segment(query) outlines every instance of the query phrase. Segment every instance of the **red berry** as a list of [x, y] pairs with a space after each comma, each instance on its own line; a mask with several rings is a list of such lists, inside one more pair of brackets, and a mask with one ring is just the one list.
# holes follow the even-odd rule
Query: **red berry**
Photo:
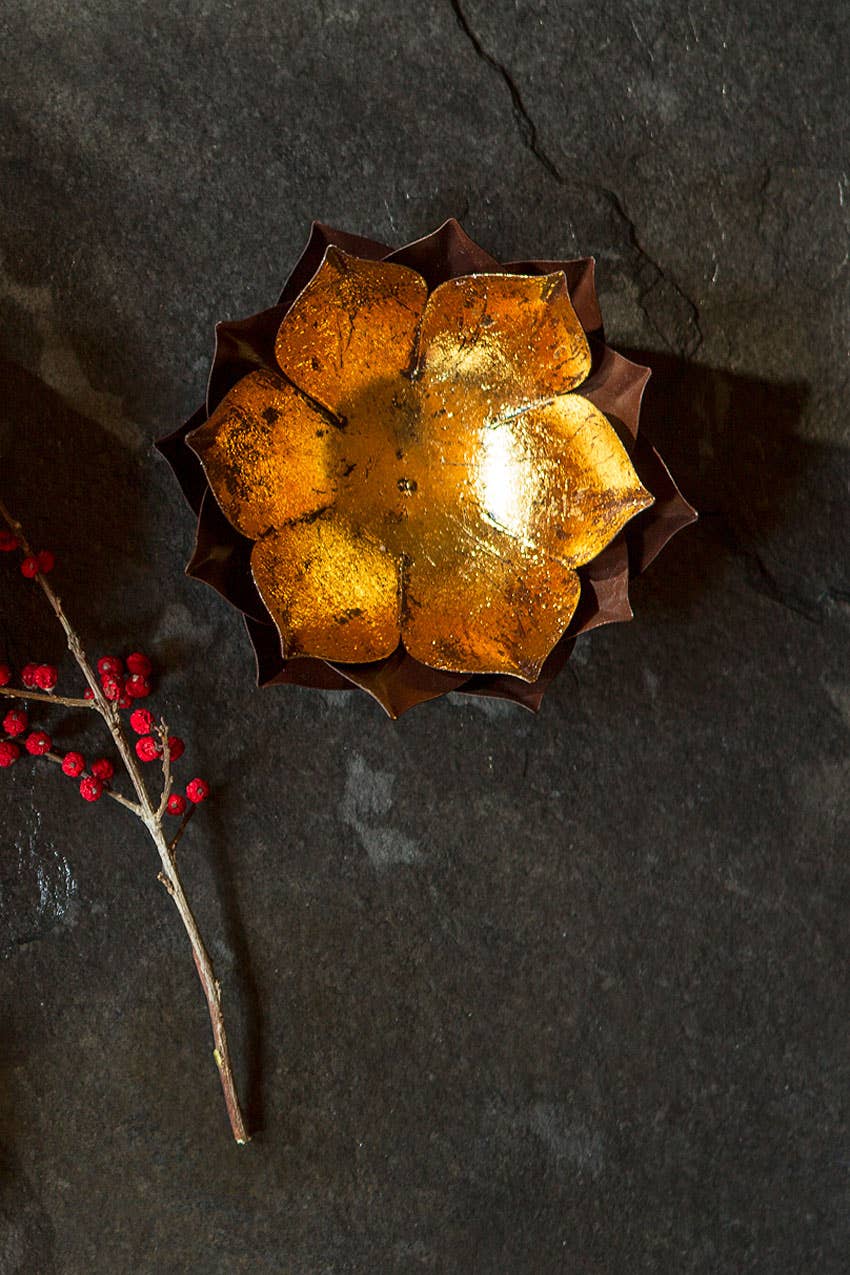
[[94, 692], [89, 686], [84, 692], [84, 699], [89, 700], [94, 699]]
[[64, 757], [62, 763], [62, 769], [65, 774], [71, 777], [78, 777], [85, 768], [85, 760], [82, 754], [78, 752], [70, 751]]
[[120, 676], [124, 670], [123, 662], [120, 658], [113, 656], [104, 656], [99, 659], [97, 663], [98, 672], [103, 676], [110, 674]]
[[135, 709], [130, 716], [130, 725], [135, 732], [140, 735], [149, 734], [153, 725], [153, 716], [149, 710], [140, 707]]
[[15, 743], [4, 741], [0, 741], [0, 768], [6, 768], [12, 765], [20, 756], [20, 748]]
[[135, 750], [137, 755], [142, 762], [151, 762], [157, 759], [160, 755], [160, 751], [157, 742], [152, 736], [148, 735], [140, 738], [136, 741]]
[[133, 702], [130, 696], [124, 691], [119, 697], [115, 704], [121, 709], [126, 709], [130, 707]]
[[186, 798], [181, 795], [173, 792], [168, 799], [166, 809], [169, 814], [178, 816], [184, 813], [187, 805]]
[[6, 664], [0, 663], [0, 686], [7, 686], [11, 680], [11, 668]]
[[44, 664], [37, 667], [34, 676], [35, 682], [38, 687], [45, 691], [50, 691], [54, 689], [57, 683], [58, 677], [57, 669], [53, 666]]
[[17, 709], [12, 709], [7, 713], [3, 719], [3, 728], [7, 735], [16, 736], [21, 734], [28, 728], [29, 722], [27, 713], [23, 710]]
[[38, 666], [33, 663], [27, 663], [24, 667], [21, 674], [21, 678], [23, 686], [29, 689], [34, 689], [36, 686], [36, 674]]
[[105, 698], [110, 701], [115, 701], [119, 700], [125, 689], [123, 679], [111, 674], [107, 674], [102, 679], [102, 687]]
[[0, 530], [0, 552], [9, 552], [19, 548], [19, 541], [12, 531], [4, 528]]
[[52, 571], [55, 565], [55, 557], [52, 551], [48, 550], [43, 550], [37, 553], [38, 570], [43, 574], [47, 574]]
[[22, 561], [20, 565], [21, 573], [27, 578], [31, 579], [38, 575], [39, 571], [39, 566], [38, 559], [32, 555], [28, 555]]
[[152, 674], [152, 664], [149, 658], [142, 653], [136, 652], [129, 655], [126, 660], [126, 664], [130, 673], [140, 675], [146, 679]]
[[99, 758], [92, 763], [90, 769], [92, 774], [98, 779], [102, 781], [107, 782], [113, 778], [115, 772], [113, 762], [106, 758]]
[[186, 795], [191, 802], [197, 804], [205, 800], [209, 794], [209, 786], [203, 779], [197, 778], [189, 782], [186, 788]]
[[103, 785], [101, 781], [93, 776], [87, 776], [81, 779], [79, 789], [81, 795], [86, 801], [93, 802], [99, 800], [103, 792]]
[[171, 761], [175, 761], [181, 757], [185, 750], [185, 746], [184, 742], [181, 738], [174, 736], [168, 736], [168, 742]]
[[126, 679], [125, 687], [126, 693], [133, 698], [143, 698], [150, 694], [150, 685], [146, 678], [140, 674], [133, 674]]
[[27, 737], [25, 744], [26, 751], [34, 756], [40, 756], [50, 751], [52, 747], [52, 741], [50, 736], [44, 731], [33, 731]]

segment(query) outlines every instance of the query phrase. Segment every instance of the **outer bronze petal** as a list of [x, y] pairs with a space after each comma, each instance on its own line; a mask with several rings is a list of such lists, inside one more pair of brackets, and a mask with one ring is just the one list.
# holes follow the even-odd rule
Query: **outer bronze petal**
[[243, 320], [218, 323], [215, 330], [216, 344], [213, 362], [207, 388], [207, 414], [211, 415], [226, 396], [242, 378], [259, 370], [278, 372], [274, 351], [275, 340], [287, 307], [278, 305]]
[[634, 524], [632, 521], [600, 554], [578, 572], [582, 585], [580, 600], [568, 631], [569, 636], [575, 636], [605, 624], [631, 620], [633, 616], [628, 590], [630, 576], [627, 537]]
[[316, 518], [274, 529], [255, 545], [251, 558], [254, 579], [264, 602], [281, 635], [281, 653], [287, 658], [300, 655], [341, 662], [361, 662], [381, 659], [393, 653], [399, 642], [399, 577], [395, 561], [368, 530], [353, 528], [331, 511]]
[[[505, 272], [510, 268], [502, 266], [467, 235], [456, 219], [450, 218], [434, 232], [387, 255], [385, 260], [412, 268], [423, 276], [431, 292], [446, 281], [462, 275]], [[521, 273], [539, 273], [536, 269], [531, 271]]]
[[467, 675], [442, 671], [417, 662], [401, 645], [394, 654], [387, 659], [367, 664], [334, 664], [332, 668], [348, 679], [351, 685], [361, 688], [374, 698], [392, 719], [397, 719], [401, 714], [418, 704], [460, 688], [469, 680]]
[[[615, 426], [626, 444], [641, 482], [656, 496], [653, 507], [641, 515], [627, 528], [626, 539], [629, 546], [632, 576], [642, 572], [677, 531], [697, 520], [697, 513], [682, 495], [657, 452], [643, 435], [638, 435], [638, 419], [644, 392], [650, 377], [650, 369], [625, 358], [607, 347], [602, 347], [602, 355], [581, 393], [593, 401]], [[636, 441], [630, 445], [628, 435]]]
[[644, 438], [639, 435], [633, 455], [634, 465], [641, 478], [656, 494], [656, 503], [652, 510], [635, 521], [633, 532], [628, 539], [631, 572], [634, 576], [644, 571], [667, 543], [677, 532], [697, 520], [697, 512], [684, 498], [655, 448]]
[[581, 388], [582, 396], [592, 402], [614, 425], [627, 450], [631, 450], [631, 445], [637, 436], [639, 416], [642, 399], [651, 375], [649, 368], [635, 363], [625, 358], [609, 347], [593, 342], [591, 348], [594, 356], [591, 374]]
[[459, 693], [507, 700], [536, 713], [549, 686], [570, 658], [575, 645], [575, 639], [565, 635], [555, 646], [546, 660], [537, 679], [531, 683], [506, 675], [483, 675], [473, 677], [459, 689]]
[[279, 366], [292, 382], [343, 420], [378, 386], [391, 384], [410, 369], [417, 331], [427, 297], [426, 281], [419, 274], [402, 266], [364, 261], [331, 246], [315, 276], [293, 304], [280, 327], [274, 350]]
[[178, 481], [184, 496], [195, 514], [199, 513], [205, 493], [208, 489], [206, 478], [199, 460], [185, 443], [187, 435], [202, 424], [207, 418], [206, 408], [201, 407], [174, 432], [157, 440], [156, 447], [169, 463]]
[[208, 584], [246, 616], [270, 624], [270, 618], [254, 583], [250, 565], [253, 542], [234, 529], [222, 511], [211, 490], [207, 486], [199, 515], [194, 549], [186, 573]]
[[337, 460], [331, 436], [335, 430], [325, 414], [279, 376], [265, 370], [251, 373], [237, 383], [204, 425], [186, 437], [189, 445], [199, 457], [217, 501], [234, 527], [249, 539], [259, 539], [268, 529], [313, 514], [331, 505], [334, 495], [333, 470]]
[[474, 394], [473, 410], [480, 413], [482, 400], [489, 419], [495, 419], [566, 392], [583, 383], [592, 367], [589, 345], [571, 303], [562, 273], [541, 277], [498, 275], [467, 276], [445, 282], [429, 298], [421, 326], [416, 377], [433, 386], [447, 386], [456, 412], [471, 415], [462, 402], [466, 393]]

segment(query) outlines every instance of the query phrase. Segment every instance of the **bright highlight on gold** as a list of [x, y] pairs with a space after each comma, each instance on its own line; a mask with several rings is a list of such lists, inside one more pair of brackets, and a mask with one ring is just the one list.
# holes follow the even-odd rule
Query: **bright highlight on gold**
[[204, 425], [188, 436], [217, 500], [233, 527], [255, 542], [251, 562], [256, 585], [279, 630], [284, 657], [310, 656], [341, 663], [369, 663], [392, 654], [401, 642], [412, 657], [434, 668], [458, 672], [512, 674], [532, 682], [569, 623], [579, 598], [578, 567], [596, 557], [634, 515], [651, 503], [611, 425], [597, 408], [575, 392], [591, 371], [590, 349], [567, 292], [564, 276], [473, 275], [452, 279], [429, 294], [423, 277], [407, 267], [363, 260], [330, 247], [320, 268], [285, 316], [274, 348], [280, 372], [256, 371], [237, 383]]

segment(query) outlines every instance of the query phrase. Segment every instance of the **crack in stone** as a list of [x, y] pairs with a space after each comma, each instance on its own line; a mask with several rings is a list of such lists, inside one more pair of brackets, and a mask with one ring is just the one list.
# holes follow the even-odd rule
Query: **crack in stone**
[[515, 120], [524, 144], [554, 180], [563, 186], [566, 182], [557, 167], [540, 145], [537, 139], [537, 129], [525, 105], [520, 91], [507, 67], [499, 61], [485, 49], [465, 14], [459, 0], [449, 0], [457, 22], [479, 58], [489, 65], [502, 78], [511, 96]]
[[[602, 185], [596, 186], [624, 228], [630, 245], [648, 277], [639, 295], [638, 302], [646, 318], [669, 349], [685, 358], [693, 358], [703, 343], [704, 337], [701, 326], [698, 306], [676, 281], [671, 278], [640, 242], [634, 221], [628, 214], [621, 198], [616, 192]], [[479, 59], [499, 75], [510, 94], [515, 122], [523, 144], [553, 181], [569, 192], [576, 189], [566, 178], [539, 141], [537, 127], [526, 106], [521, 92], [508, 67], [487, 50], [469, 21], [459, 0], [449, 0], [458, 25]], [[684, 325], [689, 333], [681, 340], [671, 336], [647, 306], [647, 301], [658, 288], [667, 289], [685, 308]]]

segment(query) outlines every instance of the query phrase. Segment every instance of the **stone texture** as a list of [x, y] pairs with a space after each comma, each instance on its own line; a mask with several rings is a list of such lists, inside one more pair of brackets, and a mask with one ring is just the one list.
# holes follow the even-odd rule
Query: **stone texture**
[[[421, 5], [200, 0], [181, 6], [22, 0], [1, 14], [0, 119], [0, 490], [61, 557], [55, 580], [95, 652], [141, 645], [166, 667], [157, 701], [190, 742], [184, 770], [207, 774], [217, 792], [184, 841], [183, 866], [222, 976], [244, 1091], [258, 1135], [245, 1151], [228, 1144], [200, 996], [177, 921], [156, 880], [152, 851], [121, 809], [86, 808], [61, 777], [24, 763], [0, 778], [0, 1273], [110, 1272], [537, 1272], [844, 1275], [847, 1257], [847, 926], [850, 765], [850, 525], [847, 10], [838, 3], [593, 5], [460, 0]], [[595, 253], [611, 343], [654, 366], [645, 424], [703, 515], [634, 588], [635, 623], [589, 634], [535, 718], [505, 704], [448, 697], [391, 725], [366, 697], [253, 687], [248, 643], [236, 617], [211, 592], [182, 577], [192, 523], [151, 442], [194, 408], [204, 385], [213, 322], [270, 304], [316, 217], [367, 234], [407, 241], [454, 213], [499, 258]], [[61, 657], [61, 642], [37, 598], [1, 564], [0, 642], [12, 659]], [[86, 742], [91, 724], [65, 720], [63, 739]]]

